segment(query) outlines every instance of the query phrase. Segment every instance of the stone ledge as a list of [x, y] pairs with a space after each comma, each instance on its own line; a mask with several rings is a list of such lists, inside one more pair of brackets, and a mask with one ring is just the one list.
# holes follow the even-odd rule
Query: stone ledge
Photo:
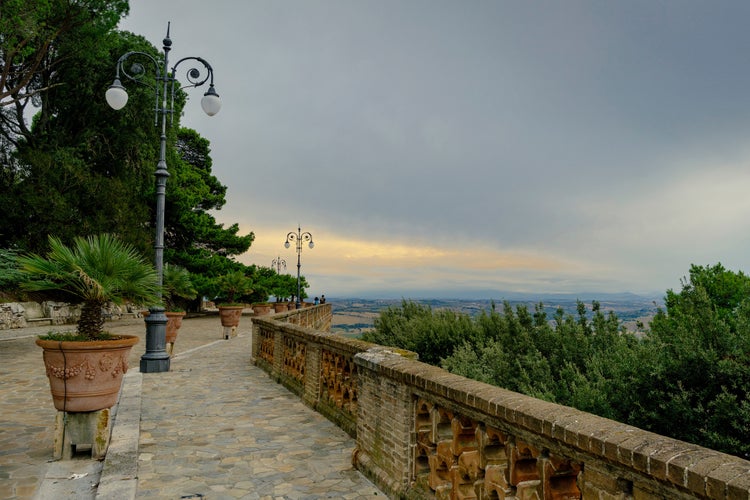
[[52, 318], [35, 318], [33, 319], [26, 319], [27, 325], [28, 326], [50, 326], [54, 323]]
[[457, 411], [464, 409], [474, 415], [485, 414], [487, 423], [494, 422], [502, 423], [505, 428], [522, 430], [540, 438], [540, 442], [556, 442], [562, 452], [567, 448], [569, 455], [578, 459], [600, 461], [618, 469], [620, 474], [634, 478], [637, 474], [644, 480], [679, 488], [680, 495], [692, 494], [710, 498], [750, 498], [750, 461], [670, 438], [574, 409], [536, 399], [449, 373], [443, 369], [392, 354], [381, 348], [357, 354], [354, 360], [360, 369], [373, 371], [378, 377], [389, 378], [398, 384], [410, 386], [412, 390], [450, 401]]
[[140, 428], [142, 373], [131, 370], [124, 377], [116, 415], [114, 420], [110, 445], [105, 458], [97, 491], [96, 498], [107, 500], [126, 500], [135, 498], [137, 490], [137, 466]]

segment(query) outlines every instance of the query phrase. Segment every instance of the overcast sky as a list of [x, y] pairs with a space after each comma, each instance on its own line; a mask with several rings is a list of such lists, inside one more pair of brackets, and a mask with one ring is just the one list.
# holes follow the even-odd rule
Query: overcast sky
[[678, 286], [691, 264], [723, 264], [730, 269], [747, 271], [750, 250], [750, 5], [748, 1], [634, 0], [613, 1], [269, 0], [130, 0], [131, 11], [120, 27], [144, 36], [159, 48], [171, 20], [172, 63], [185, 56], [201, 56], [212, 64], [223, 108], [214, 118], [205, 117], [198, 104], [204, 90], [193, 90], [182, 122], [211, 141], [214, 174], [228, 187], [226, 206], [214, 215], [224, 224], [239, 223], [242, 233], [253, 231], [257, 238], [241, 262], [269, 266], [277, 256], [286, 261], [288, 273], [296, 274], [297, 252], [283, 248], [287, 233], [300, 227], [314, 236], [315, 248], [302, 250], [302, 274], [309, 278], [311, 295], [425, 297], [432, 290], [477, 290], [480, 298], [502, 299], [502, 291], [548, 292], [662, 292]]

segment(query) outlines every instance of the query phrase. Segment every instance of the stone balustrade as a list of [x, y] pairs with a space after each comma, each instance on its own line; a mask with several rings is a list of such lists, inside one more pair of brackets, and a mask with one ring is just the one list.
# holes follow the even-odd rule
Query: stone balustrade
[[262, 318], [253, 318], [253, 357], [256, 364], [357, 439], [353, 464], [394, 498], [481, 499], [568, 499], [587, 498], [606, 499], [699, 498], [722, 499], [750, 499], [750, 461], [648, 432], [627, 425], [461, 377], [418, 361], [414, 354], [328, 333], [332, 318], [330, 303]]
[[330, 303], [317, 306], [308, 307], [264, 317], [253, 318], [253, 357], [256, 365], [266, 370], [276, 380], [297, 394], [309, 405], [328, 417], [352, 436], [356, 435], [357, 396], [354, 360], [355, 354], [373, 347], [370, 343], [329, 334], [332, 317]]

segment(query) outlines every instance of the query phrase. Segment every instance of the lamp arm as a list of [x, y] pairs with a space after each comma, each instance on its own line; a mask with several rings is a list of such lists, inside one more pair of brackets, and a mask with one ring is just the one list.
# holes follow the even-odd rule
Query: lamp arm
[[162, 79], [161, 65], [154, 57], [147, 53], [138, 51], [131, 51], [122, 55], [118, 60], [116, 66], [116, 78], [120, 78], [120, 71], [127, 79], [158, 91], [158, 86], [154, 85], [142, 80], [146, 73], [145, 68], [138, 62], [133, 63], [129, 71], [126, 67], [125, 64], [129, 58], [135, 56], [144, 57], [153, 63], [155, 70], [156, 81]]
[[153, 85], [142, 79], [146, 76], [146, 71], [143, 65], [139, 62], [133, 62], [129, 69], [126, 67], [126, 63], [131, 57], [138, 58], [144, 58], [152, 63], [154, 67], [155, 77], [156, 82], [163, 81], [164, 77], [162, 74], [162, 65], [151, 55], [147, 53], [139, 51], [131, 51], [122, 55], [118, 60], [116, 64], [116, 82], [119, 81], [120, 71], [129, 80], [145, 86], [154, 91], [155, 101], [154, 107], [155, 117], [155, 125], [158, 125], [158, 119], [160, 111], [163, 111], [160, 105], [160, 90], [159, 85]]
[[199, 68], [195, 67], [188, 70], [186, 74], [186, 77], [190, 84], [179, 87], [179, 90], [187, 88], [203, 86], [210, 78], [210, 84], [213, 85], [213, 68], [207, 61], [200, 57], [191, 56], [180, 59], [172, 68], [172, 77], [173, 93], [176, 79], [177, 67], [183, 62], [191, 60], [200, 62], [204, 67], [205, 75]]

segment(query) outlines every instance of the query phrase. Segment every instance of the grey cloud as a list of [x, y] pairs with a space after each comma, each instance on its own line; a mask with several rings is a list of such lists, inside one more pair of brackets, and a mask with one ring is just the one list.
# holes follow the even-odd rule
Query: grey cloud
[[[207, 11], [202, 3], [134, 0], [123, 27], [143, 34], [158, 45], [171, 18], [175, 56], [196, 52], [213, 63], [225, 109], [209, 122], [196, 110], [188, 110], [184, 121], [212, 141], [215, 173], [229, 185], [228, 203], [221, 217], [254, 223], [284, 214], [293, 226], [303, 217], [353, 236], [430, 241], [492, 242], [497, 248], [533, 248], [596, 259], [597, 267], [611, 267], [624, 287], [636, 265], [659, 267], [641, 278], [658, 290], [668, 276], [678, 276], [688, 270], [682, 256], [670, 263], [669, 254], [682, 255], [684, 242], [674, 241], [655, 250], [646, 237], [671, 221], [647, 220], [629, 226], [627, 253], [611, 231], [600, 231], [610, 220], [627, 220], [629, 210], [641, 200], [658, 207], [659, 186], [709, 167], [719, 176], [733, 175], [730, 165], [748, 163], [747, 137], [750, 132], [750, 33], [746, 28], [750, 4], [738, 1], [721, 2], [721, 6], [694, 1], [573, 2], [325, 1], [215, 1]], [[748, 241], [727, 235], [722, 245], [696, 240], [691, 247], [696, 256], [720, 260], [747, 251]]]

